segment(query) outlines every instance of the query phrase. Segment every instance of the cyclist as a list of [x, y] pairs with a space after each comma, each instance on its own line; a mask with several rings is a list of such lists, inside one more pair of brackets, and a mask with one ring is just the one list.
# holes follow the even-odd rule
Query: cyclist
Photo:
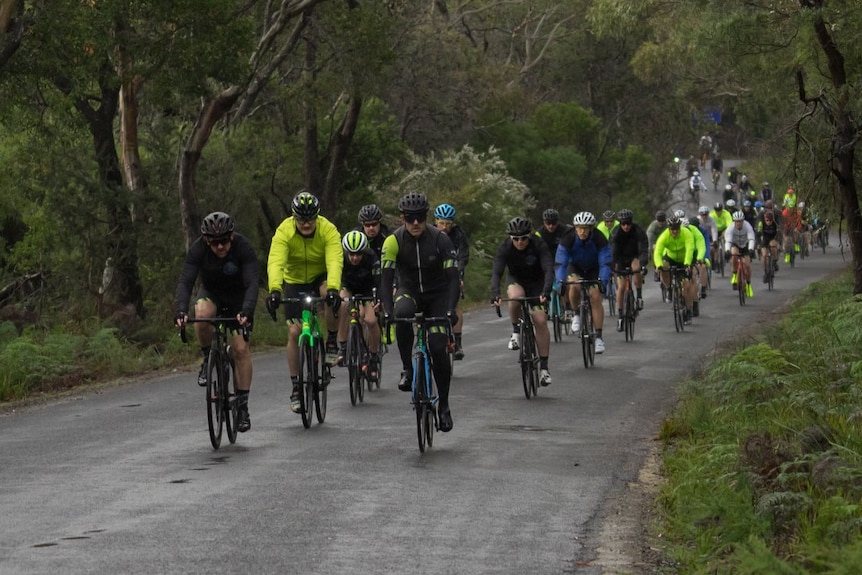
[[779, 249], [778, 240], [780, 229], [778, 222], [776, 221], [772, 210], [765, 210], [761, 216], [757, 224], [757, 229], [758, 241], [761, 251], [764, 274], [764, 283], [767, 283], [766, 271], [767, 261], [767, 250], [771, 251], [773, 260], [773, 267], [774, 271], [778, 272], [778, 255]]
[[769, 182], [764, 181], [761, 188], [760, 193], [760, 200], [764, 203], [773, 199], [774, 192], [770, 186]]
[[[611, 250], [611, 259], [614, 270], [618, 272], [630, 267], [633, 273], [631, 278], [636, 296], [636, 306], [639, 311], [643, 309], [642, 287], [643, 281], [643, 276], [641, 272], [646, 270], [649, 254], [649, 242], [645, 230], [633, 222], [633, 212], [628, 209], [618, 211], [619, 226], [612, 232], [610, 240]], [[621, 333], [624, 329], [623, 320], [623, 288], [624, 278], [618, 277], [618, 283], [616, 293], [616, 303], [618, 311], [617, 330]]]
[[[448, 235], [426, 223], [429, 207], [426, 195], [411, 192], [400, 198], [399, 207], [403, 223], [385, 240], [382, 258], [382, 286], [381, 295], [385, 324], [394, 315], [399, 318], [413, 318], [416, 312], [424, 312], [427, 317], [448, 316], [451, 325], [456, 322], [456, 308], [460, 294], [460, 285], [455, 247]], [[448, 354], [448, 341], [446, 330], [439, 325], [431, 325], [428, 342], [439, 398], [438, 413], [440, 431], [449, 432], [453, 426], [449, 401], [451, 370]], [[408, 392], [412, 390], [413, 368], [411, 362], [414, 335], [410, 323], [398, 322], [395, 327], [396, 337], [403, 368], [398, 390]], [[397, 271], [399, 283], [394, 298], [391, 289]]]
[[745, 220], [754, 228], [756, 226], [757, 214], [753, 208], [753, 204], [751, 200], [746, 199], [743, 202], [742, 212]]
[[689, 192], [696, 197], [700, 197], [698, 195], [701, 190], [706, 190], [706, 186], [703, 180], [700, 175], [700, 171], [695, 171], [693, 175], [689, 181]]
[[381, 255], [383, 242], [390, 232], [389, 228], [383, 222], [383, 214], [380, 208], [375, 204], [369, 204], [361, 207], [358, 214], [359, 227], [354, 229], [362, 232], [366, 235], [369, 246], [375, 253], [379, 259]]
[[720, 153], [716, 152], [713, 157], [711, 161], [711, 168], [713, 181], [717, 184], [720, 179], [721, 175], [723, 171], [723, 160], [721, 157]]
[[800, 250], [800, 241], [802, 229], [802, 216], [801, 211], [795, 208], [785, 207], [782, 211], [781, 223], [783, 230], [785, 258], [785, 262], [790, 263], [791, 255], [791, 251], [797, 254]]
[[[569, 281], [580, 278], [590, 280], [599, 280], [599, 284], [591, 286], [589, 296], [591, 301], [592, 317], [596, 332], [595, 352], [599, 354], [604, 352], [605, 344], [602, 338], [602, 332], [604, 316], [603, 301], [603, 293], [611, 275], [611, 255], [608, 241], [602, 233], [596, 231], [596, 218], [591, 212], [578, 212], [573, 219], [575, 233], [566, 235], [558, 247], [555, 257], [555, 275], [557, 284], [561, 285], [567, 278], [568, 264], [572, 265], [573, 273], [568, 276]], [[579, 302], [581, 297], [580, 285], [571, 284], [566, 295], [574, 312], [572, 323], [572, 331], [577, 334], [580, 330]]]
[[782, 207], [791, 209], [795, 208], [797, 200], [795, 190], [791, 188], [788, 188], [784, 196], [783, 200]]
[[669, 289], [670, 285], [670, 266], [683, 266], [687, 269], [686, 276], [683, 280], [683, 296], [685, 308], [684, 321], [689, 325], [692, 320], [692, 304], [697, 295], [697, 285], [691, 281], [691, 266], [693, 261], [695, 248], [694, 236], [689, 229], [683, 227], [680, 219], [674, 216], [668, 219], [667, 229], [659, 237], [653, 255], [653, 261], [656, 268], [661, 268], [661, 280], [664, 286]]
[[726, 202], [735, 198], [736, 194], [734, 188], [731, 184], [727, 184], [724, 189], [722, 197], [722, 202]]
[[619, 223], [616, 218], [616, 213], [612, 210], [605, 210], [602, 215], [602, 221], [597, 224], [596, 229], [604, 235], [606, 239], [609, 239], [612, 231], [617, 227]]
[[[658, 210], [655, 215], [655, 218], [646, 229], [646, 232], [649, 244], [649, 255], [651, 259], [657, 237], [666, 229], [667, 221], [667, 213], [663, 210]], [[658, 269], [654, 269], [654, 281], [657, 282], [659, 281]]]
[[739, 177], [739, 171], [736, 166], [732, 166], [727, 173], [728, 180], [731, 186], [733, 187], [738, 185]]
[[725, 203], [725, 209], [731, 217], [732, 222], [732, 215], [738, 211], [737, 204], [735, 200], [731, 199]]
[[686, 169], [688, 178], [692, 177], [693, 173], [698, 170], [698, 160], [691, 154], [686, 162]]
[[[707, 282], [707, 269], [710, 264], [709, 255], [707, 251], [708, 241], [708, 236], [704, 229], [700, 227], [698, 219], [690, 220], [686, 218], [681, 218], [681, 224], [691, 232], [695, 245], [692, 270], [696, 273], [697, 277], [692, 279], [694, 283], [698, 286], [701, 296], [705, 293]], [[692, 313], [693, 317], [699, 317], [699, 300], [696, 294], [692, 302]]]
[[[328, 333], [326, 346], [327, 360], [334, 364], [337, 358], [337, 331], [332, 329], [338, 325], [334, 315], [335, 309], [340, 302], [339, 293], [342, 283], [343, 256], [340, 233], [332, 222], [319, 214], [320, 206], [318, 198], [307, 192], [301, 192], [292, 199], [291, 208], [292, 215], [284, 220], [277, 228], [272, 239], [267, 263], [269, 296], [267, 300], [267, 310], [274, 317], [282, 299], [282, 292], [286, 298], [298, 298], [303, 294], [312, 294], [326, 297], [328, 305], [325, 312], [325, 317]], [[292, 387], [290, 409], [297, 414], [301, 409], [300, 397], [301, 389], [298, 382], [299, 350], [298, 339], [301, 332], [301, 320], [302, 306], [300, 302], [288, 302], [283, 306], [288, 325], [287, 360]]]
[[[349, 305], [344, 299], [357, 295], [371, 296], [375, 289], [380, 292], [380, 262], [374, 251], [370, 248], [367, 237], [363, 232], [353, 230], [343, 235], [342, 242], [344, 256], [342, 272], [342, 287], [340, 293], [342, 299], [338, 315], [338, 339], [339, 351], [337, 364], [342, 366], [346, 351], [346, 347], [350, 318], [347, 312]], [[374, 302], [369, 301], [358, 304], [370, 358], [368, 366], [362, 366], [370, 381], [377, 382], [379, 367], [378, 355], [381, 332], [378, 326], [377, 313], [379, 306]]]
[[[531, 311], [540, 363], [540, 384], [544, 387], [553, 383], [548, 368], [548, 361], [550, 346], [550, 334], [548, 326], [548, 315], [544, 305], [549, 301], [554, 279], [554, 269], [553, 258], [547, 244], [532, 233], [532, 226], [529, 220], [518, 216], [507, 223], [508, 238], [498, 248], [492, 268], [491, 281], [492, 304], [500, 306], [500, 284], [504, 270], [508, 269], [507, 282], [507, 298], [539, 297], [539, 305], [531, 305]], [[519, 350], [519, 323], [521, 308], [518, 302], [510, 301], [508, 306], [509, 316], [514, 330], [508, 344], [508, 350]]]
[[552, 256], [556, 253], [557, 246], [564, 235], [572, 229], [569, 225], [559, 226], [559, 213], [556, 209], [548, 208], [543, 212], [542, 217], [543, 224], [541, 228], [534, 233], [543, 239], [547, 245]]
[[[733, 214], [733, 225], [725, 231], [725, 261], [730, 261], [733, 272], [731, 280], [733, 290], [746, 289], [746, 296], [750, 298], [754, 296], [753, 288], [750, 281], [751, 279], [750, 258], [753, 253], [756, 239], [754, 231], [750, 224], [746, 221], [743, 213], [739, 211]], [[737, 278], [737, 258], [742, 258], [744, 278]], [[744, 279], [746, 283], [744, 288], [737, 283]]]
[[699, 142], [699, 146], [701, 155], [700, 162], [700, 167], [705, 168], [706, 164], [706, 160], [708, 156], [713, 150], [713, 140], [711, 136], [707, 133], [700, 138]]
[[[716, 222], [710, 215], [709, 206], [703, 205], [698, 208], [699, 226], [704, 235], [709, 249], [708, 257], [711, 265], [720, 255], [720, 251], [719, 236]], [[706, 285], [701, 285], [700, 299], [705, 299], [707, 295]]]
[[[235, 220], [225, 212], [212, 212], [203, 219], [201, 227], [202, 236], [192, 243], [188, 251], [176, 290], [176, 310], [175, 323], [179, 327], [188, 321], [188, 305], [194, 283], [200, 275], [201, 281], [195, 303], [195, 318], [202, 319], [226, 315], [235, 316], [237, 324], [251, 329], [257, 299], [259, 279], [259, 263], [253, 247], [246, 237], [235, 232]], [[252, 359], [247, 342], [240, 335], [235, 326], [231, 326], [231, 346], [235, 363], [238, 413], [237, 418], [237, 431], [247, 432], [251, 426], [248, 408], [248, 401], [253, 373]], [[198, 377], [198, 385], [205, 386], [207, 382], [207, 362], [214, 333], [213, 325], [195, 322], [196, 337], [200, 345], [203, 360]]]
[[[457, 254], [458, 269], [460, 280], [460, 298], [464, 299], [464, 285], [465, 269], [469, 261], [469, 243], [467, 235], [460, 226], [455, 223], [456, 210], [451, 204], [445, 203], [437, 206], [435, 210], [436, 227], [449, 236], [455, 247]], [[464, 356], [462, 345], [463, 311], [460, 300], [456, 309], [457, 317], [457, 322], [453, 327], [453, 334], [455, 341], [455, 350], [452, 357], [456, 360], [462, 360]]]
[[757, 194], [753, 186], [749, 180], [746, 174], [742, 174], [740, 181], [739, 188], [740, 199], [747, 198]]

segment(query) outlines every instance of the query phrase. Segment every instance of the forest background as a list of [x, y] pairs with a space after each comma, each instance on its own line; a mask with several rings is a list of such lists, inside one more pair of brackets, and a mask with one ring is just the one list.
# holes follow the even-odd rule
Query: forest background
[[[486, 299], [491, 258], [511, 217], [524, 214], [537, 223], [543, 209], [555, 206], [566, 220], [579, 210], [631, 209], [645, 226], [656, 209], [670, 207], [670, 192], [681, 174], [674, 159], [696, 154], [699, 135], [712, 131], [725, 157], [745, 157], [744, 169], [755, 184], [768, 179], [779, 193], [791, 186], [824, 216], [845, 227], [857, 271], [862, 254], [855, 162], [862, 8], [853, 2], [592, 0], [68, 0], [44, 1], [0, 0], [0, 321], [3, 363], [20, 362], [22, 374], [6, 369], [0, 397], [18, 396], [67, 372], [111, 346], [134, 346], [158, 366], [169, 352], [174, 289], [186, 246], [198, 236], [201, 217], [214, 209], [231, 213], [265, 260], [273, 230], [288, 213], [290, 200], [302, 188], [320, 196], [324, 213], [343, 231], [353, 228], [360, 205], [377, 202], [394, 225], [397, 200], [408, 189], [427, 193], [433, 203], [448, 202], [458, 208], [457, 222], [471, 235], [472, 255], [466, 283], [470, 300]], [[60, 362], [34, 361], [56, 334], [79, 336]], [[856, 272], [853, 291], [862, 292], [862, 271]]]

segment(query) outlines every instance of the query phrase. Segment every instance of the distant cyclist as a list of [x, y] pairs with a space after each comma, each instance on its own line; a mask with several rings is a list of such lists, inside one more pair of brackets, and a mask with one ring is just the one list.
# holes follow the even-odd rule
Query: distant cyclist
[[[751, 271], [750, 267], [751, 255], [754, 251], [756, 238], [753, 228], [746, 220], [741, 210], [733, 214], [733, 224], [725, 232], [725, 260], [730, 261], [733, 272], [731, 281], [733, 289], [745, 289], [747, 297], [752, 298], [754, 294], [751, 284]], [[737, 258], [742, 258], [744, 278], [738, 278], [736, 270]], [[744, 286], [739, 282], [745, 281]]]
[[[545, 242], [532, 233], [532, 225], [528, 219], [517, 217], [508, 222], [507, 227], [508, 238], [498, 248], [492, 268], [491, 281], [492, 303], [500, 305], [501, 279], [504, 271], [508, 270], [506, 291], [508, 298], [540, 298], [530, 306], [540, 363], [540, 385], [545, 386], [550, 385], [552, 381], [548, 366], [550, 339], [547, 310], [545, 306], [549, 299], [554, 279], [554, 267], [553, 258]], [[509, 317], [513, 327], [513, 333], [508, 344], [510, 351], [519, 349], [519, 338], [521, 306], [516, 301], [510, 301], [508, 307]]]
[[697, 284], [691, 280], [691, 271], [695, 253], [695, 241], [691, 230], [682, 226], [681, 220], [675, 216], [668, 219], [667, 229], [659, 237], [653, 255], [654, 266], [661, 270], [661, 280], [664, 286], [669, 290], [670, 286], [670, 268], [680, 266], [686, 269], [684, 278], [682, 282], [684, 305], [685, 305], [684, 320], [686, 324], [690, 324], [693, 316], [692, 305], [697, 296]]
[[380, 208], [375, 203], [362, 206], [358, 213], [359, 226], [355, 229], [364, 233], [368, 240], [369, 247], [374, 251], [378, 258], [380, 258], [382, 250], [383, 243], [390, 232], [389, 228], [382, 222], [384, 216]]
[[[461, 300], [464, 296], [464, 286], [465, 270], [469, 260], [469, 240], [462, 227], [455, 223], [456, 209], [451, 204], [445, 203], [437, 206], [435, 210], [436, 227], [441, 231], [447, 234], [454, 244], [456, 250], [460, 282]], [[463, 311], [460, 301], [456, 309], [458, 321], [453, 327], [453, 333], [455, 341], [455, 350], [453, 356], [454, 360], [461, 360], [465, 357], [462, 345]]]
[[[666, 229], [667, 223], [667, 213], [663, 210], [658, 210], [655, 214], [655, 219], [649, 225], [646, 230], [646, 232], [649, 244], [649, 255], [651, 260], [657, 238]], [[654, 269], [654, 281], [659, 282], [659, 276], [658, 269]]]
[[[642, 270], [646, 270], [649, 254], [649, 243], [646, 232], [639, 226], [633, 222], [633, 212], [628, 209], [618, 211], [619, 226], [612, 232], [610, 240], [612, 264], [615, 272], [620, 272], [629, 267], [633, 273], [631, 278], [636, 297], [636, 306], [639, 311], [643, 309], [642, 287], [643, 279]], [[616, 294], [616, 303], [618, 311], [618, 320], [617, 331], [623, 331], [623, 301], [624, 295], [622, 287], [625, 278], [619, 276]]]
[[552, 256], [556, 253], [557, 246], [564, 235], [572, 230], [571, 226], [559, 224], [560, 214], [556, 209], [548, 208], [542, 213], [542, 227], [534, 233], [543, 239], [547, 245]]
[[[251, 426], [248, 408], [248, 401], [253, 373], [252, 359], [247, 343], [237, 330], [237, 326], [246, 326], [251, 330], [259, 286], [259, 264], [254, 248], [244, 236], [236, 232], [234, 218], [223, 212], [212, 212], [204, 218], [201, 227], [202, 236], [192, 243], [188, 251], [176, 290], [176, 326], [182, 326], [188, 319], [188, 304], [195, 281], [200, 275], [201, 283], [195, 300], [195, 318], [202, 319], [223, 316], [236, 317], [236, 325], [231, 325], [231, 346], [236, 368], [237, 407], [237, 431], [247, 432]], [[201, 349], [203, 360], [198, 378], [198, 384], [204, 387], [207, 383], [207, 362], [215, 329], [210, 323], [194, 323], [196, 336]]]
[[757, 229], [758, 241], [761, 251], [761, 256], [764, 274], [764, 283], [769, 282], [766, 275], [767, 257], [768, 253], [771, 252], [773, 264], [773, 270], [777, 272], [779, 268], [778, 262], [779, 248], [779, 243], [781, 235], [780, 225], [776, 221], [772, 210], [765, 210], [757, 224]]

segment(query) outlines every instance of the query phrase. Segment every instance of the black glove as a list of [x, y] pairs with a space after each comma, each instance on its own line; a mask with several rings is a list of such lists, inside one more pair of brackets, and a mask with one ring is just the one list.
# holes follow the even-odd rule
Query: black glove
[[185, 323], [188, 319], [188, 314], [189, 313], [180, 311], [176, 313], [175, 318], [175, 325], [179, 326]]
[[390, 313], [384, 312], [381, 317], [381, 326], [383, 334], [388, 334], [389, 329], [392, 324], [392, 319]]
[[496, 294], [498, 295], [492, 295], [492, 297], [490, 301], [491, 304], [496, 305], [500, 305], [500, 295]]
[[274, 321], [276, 318], [276, 312], [281, 304], [281, 293], [277, 290], [271, 292], [266, 301], [266, 308], [270, 315]]
[[551, 296], [550, 292], [543, 292], [540, 297], [542, 298], [544, 302], [546, 302], [550, 301], [551, 297]]
[[606, 285], [604, 281], [599, 281], [598, 284], [598, 288], [600, 292], [603, 297], [606, 293], [607, 289]]
[[338, 290], [333, 289], [329, 289], [327, 292], [326, 299], [329, 306], [334, 309], [337, 307], [340, 302], [340, 298]]
[[457, 314], [455, 310], [451, 310], [446, 313], [446, 316], [449, 322], [450, 326], [454, 327], [458, 320], [458, 318]]
[[729, 261], [731, 257], [731, 252], [726, 250], [724, 256], [725, 262], [729, 262]]

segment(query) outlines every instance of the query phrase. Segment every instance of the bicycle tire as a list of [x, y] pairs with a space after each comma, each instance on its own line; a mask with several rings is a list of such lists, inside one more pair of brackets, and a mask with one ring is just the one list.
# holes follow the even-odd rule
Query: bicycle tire
[[611, 317], [616, 317], [616, 288], [613, 280], [609, 281], [605, 296], [604, 296], [608, 303], [609, 315]]
[[223, 413], [221, 397], [221, 375], [222, 371], [220, 355], [214, 346], [210, 351], [208, 358], [208, 365], [206, 374], [207, 382], [206, 390], [207, 410], [207, 416], [209, 435], [213, 449], [219, 449], [221, 441], [223, 424]]
[[318, 371], [314, 382], [313, 391], [316, 417], [319, 424], [324, 422], [326, 416], [327, 408], [328, 389], [331, 378], [331, 367], [326, 363], [325, 354], [320, 354], [320, 361], [316, 367]]
[[737, 289], [739, 301], [741, 306], [745, 306], [746, 292], [746, 288], [747, 284], [744, 280], [743, 273], [743, 266], [740, 264], [737, 268]]
[[[529, 375], [528, 379], [529, 385], [529, 390], [532, 397], [536, 397], [538, 390], [538, 354], [534, 328], [531, 320], [523, 323], [522, 330], [526, 330], [527, 336], [524, 347], [527, 352], [528, 366]], [[528, 314], [531, 311], [527, 310]]]
[[675, 327], [677, 332], [680, 333], [684, 331], [685, 323], [684, 311], [685, 309], [681, 287], [678, 279], [674, 279], [672, 285], [673, 310]]
[[551, 301], [549, 302], [550, 314], [551, 317], [553, 334], [555, 343], [562, 341], [562, 325], [563, 321], [561, 315], [560, 299], [558, 294], [554, 293], [551, 297]]
[[[581, 331], [582, 351], [585, 368], [588, 368], [594, 364], [595, 352], [595, 341], [592, 316], [591, 311], [591, 307], [587, 299], [587, 304], [581, 306]], [[581, 297], [589, 297], [588, 293]]]
[[351, 404], [353, 406], [362, 401], [361, 393], [361, 389], [363, 385], [361, 373], [361, 346], [358, 340], [359, 336], [357, 325], [352, 324], [349, 331], [346, 352], [347, 358], [348, 380], [349, 395]]
[[300, 412], [303, 426], [307, 429], [311, 426], [312, 420], [312, 414], [311, 414], [313, 399], [313, 395], [312, 391], [314, 378], [314, 351], [307, 341], [300, 342], [299, 357], [299, 365], [298, 382], [300, 385], [300, 401], [301, 405]]
[[527, 347], [527, 343], [528, 337], [525, 333], [524, 324], [522, 320], [519, 333], [519, 362], [522, 378], [522, 384], [526, 399], [531, 399], [530, 374], [529, 361]]
[[425, 422], [424, 423], [426, 444], [428, 448], [433, 447], [433, 438], [435, 429], [437, 425], [435, 411], [432, 405], [427, 405], [424, 411]]
[[629, 342], [634, 340], [634, 326], [636, 311], [636, 306], [631, 289], [630, 288], [626, 290], [624, 302], [624, 319], [623, 317], [626, 341]]
[[224, 415], [225, 423], [228, 439], [231, 444], [235, 443], [238, 435], [237, 422], [237, 413], [238, 409], [237, 402], [237, 396], [235, 376], [235, 366], [228, 350], [228, 355], [224, 373], [226, 375], [223, 388], [224, 392]]
[[414, 388], [413, 399], [416, 418], [418, 443], [420, 452], [425, 453], [427, 433], [425, 427], [426, 421], [425, 412], [427, 409], [426, 386], [425, 379], [424, 362], [416, 360], [414, 368]]

